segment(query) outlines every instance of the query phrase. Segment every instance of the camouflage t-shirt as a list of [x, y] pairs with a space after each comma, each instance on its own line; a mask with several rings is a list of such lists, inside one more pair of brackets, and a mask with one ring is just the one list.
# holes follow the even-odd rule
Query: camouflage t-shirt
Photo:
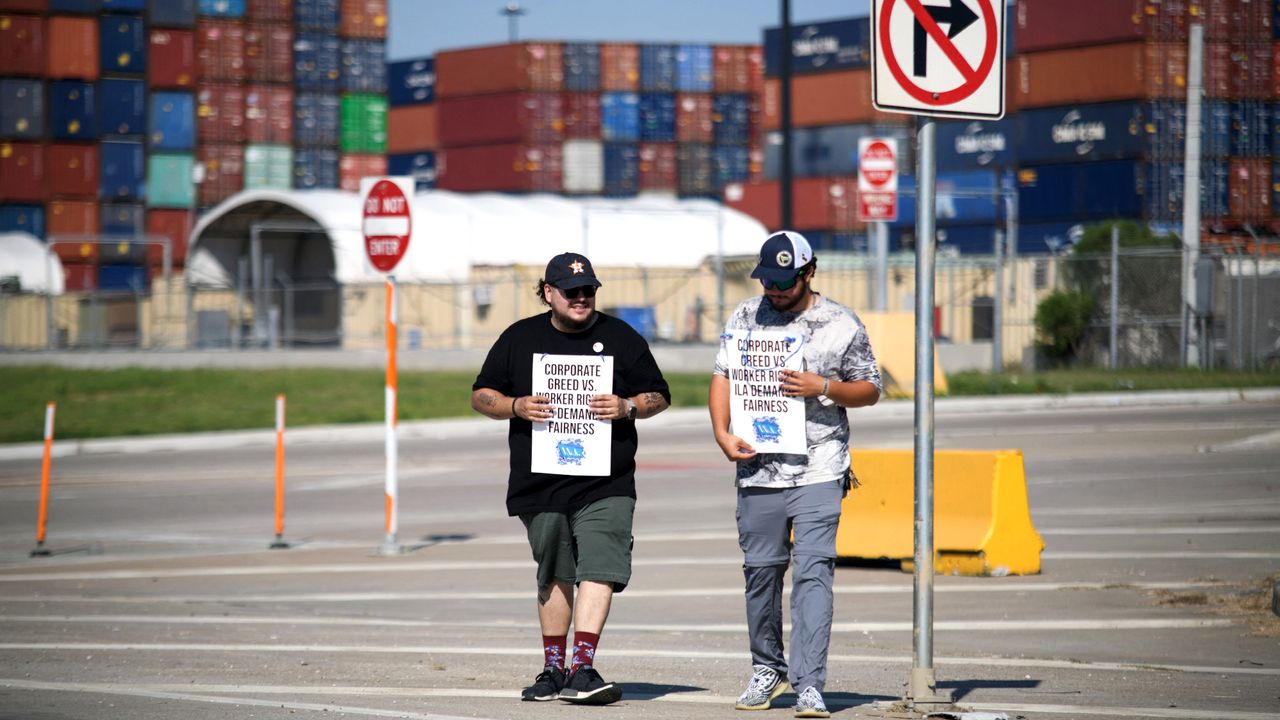
[[[798, 333], [803, 339], [801, 350], [804, 370], [828, 378], [845, 382], [859, 380], [871, 382], [883, 393], [881, 377], [864, 327], [853, 311], [818, 294], [812, 306], [800, 313], [776, 311], [763, 295], [754, 297], [737, 306], [726, 325], [726, 330], [762, 330]], [[825, 404], [817, 397], [805, 399], [807, 456], [796, 454], [762, 453], [751, 459], [737, 463], [736, 483], [740, 487], [785, 488], [843, 479], [850, 466], [848, 421], [845, 408], [835, 404]], [[715, 374], [728, 377], [728, 342], [722, 338], [714, 370]]]

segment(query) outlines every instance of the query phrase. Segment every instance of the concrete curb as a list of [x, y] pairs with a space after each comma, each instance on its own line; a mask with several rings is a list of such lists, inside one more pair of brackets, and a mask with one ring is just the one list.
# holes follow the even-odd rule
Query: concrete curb
[[[940, 398], [935, 401], [935, 416], [958, 415], [976, 413], [1029, 411], [1064, 409], [1193, 406], [1209, 406], [1280, 401], [1280, 388], [1177, 391], [1145, 391], [1044, 396], [1010, 396], [971, 398]], [[275, 441], [274, 429], [262, 429], [133, 437], [54, 441], [52, 453], [54, 457], [124, 453], [145, 453], [271, 446]], [[400, 422], [398, 429], [400, 441], [490, 436], [498, 440], [506, 434], [506, 424], [479, 417]], [[383, 423], [299, 427], [286, 432], [286, 442], [289, 446], [318, 443], [383, 442], [385, 432]], [[651, 427], [686, 427], [707, 428], [706, 410], [702, 408], [679, 408], [670, 410], [644, 423]], [[914, 403], [910, 400], [889, 400], [868, 409], [858, 410], [853, 422], [880, 419], [895, 419], [914, 416]], [[43, 453], [43, 443], [0, 444], [0, 461], [40, 459]]]

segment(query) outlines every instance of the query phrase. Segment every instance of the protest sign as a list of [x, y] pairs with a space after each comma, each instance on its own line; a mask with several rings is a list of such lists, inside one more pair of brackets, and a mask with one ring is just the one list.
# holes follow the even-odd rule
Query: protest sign
[[727, 332], [722, 341], [728, 343], [728, 367], [731, 392], [730, 403], [732, 433], [746, 440], [760, 453], [807, 453], [804, 398], [787, 397], [782, 394], [780, 371], [786, 369], [801, 370], [803, 337], [779, 331], [733, 330]]
[[531, 468], [532, 472], [588, 476], [608, 476], [611, 468], [611, 421], [595, 420], [589, 404], [592, 397], [612, 393], [613, 356], [534, 354], [533, 359], [532, 394], [547, 396], [554, 408], [553, 416], [545, 423], [533, 423]]

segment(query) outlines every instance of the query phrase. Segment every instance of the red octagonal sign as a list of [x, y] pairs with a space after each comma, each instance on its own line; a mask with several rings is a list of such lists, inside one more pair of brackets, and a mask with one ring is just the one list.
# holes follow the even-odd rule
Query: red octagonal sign
[[374, 183], [364, 200], [362, 225], [367, 255], [372, 265], [381, 272], [391, 272], [402, 258], [408, 248], [411, 232], [410, 200], [396, 183], [388, 179], [381, 179]]
[[894, 151], [885, 143], [881, 141], [874, 141], [868, 145], [860, 160], [860, 167], [862, 175], [866, 182], [874, 186], [883, 186], [891, 180], [896, 170], [896, 160]]

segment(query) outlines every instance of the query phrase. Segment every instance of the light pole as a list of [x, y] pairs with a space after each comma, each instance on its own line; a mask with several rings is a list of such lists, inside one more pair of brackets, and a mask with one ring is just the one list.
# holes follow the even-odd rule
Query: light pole
[[499, 13], [507, 16], [509, 28], [509, 42], [515, 43], [518, 39], [518, 17], [527, 13], [518, 2], [513, 1], [508, 3]]

